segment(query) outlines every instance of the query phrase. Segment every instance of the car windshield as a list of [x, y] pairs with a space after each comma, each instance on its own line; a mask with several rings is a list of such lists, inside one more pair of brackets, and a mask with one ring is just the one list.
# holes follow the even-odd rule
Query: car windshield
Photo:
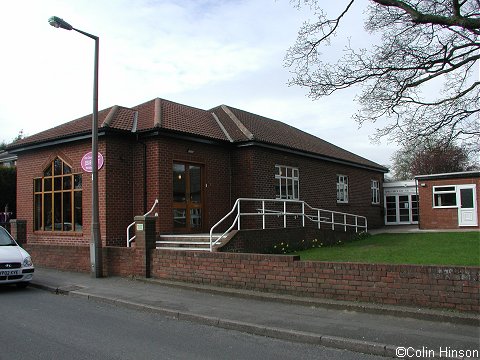
[[2, 227], [0, 227], [0, 246], [15, 246], [16, 244], [12, 238], [10, 236], [6, 230]]

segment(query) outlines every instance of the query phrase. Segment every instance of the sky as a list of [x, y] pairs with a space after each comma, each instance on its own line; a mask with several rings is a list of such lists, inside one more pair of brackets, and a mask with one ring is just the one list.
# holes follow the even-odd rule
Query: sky
[[[99, 91], [99, 110], [115, 105], [131, 107], [158, 97], [206, 110], [224, 104], [284, 122], [382, 165], [389, 166], [396, 144], [386, 142], [373, 145], [368, 138], [375, 132], [375, 124], [364, 124], [360, 129], [352, 117], [358, 108], [354, 100], [357, 89], [351, 89], [314, 101], [307, 97], [308, 89], [287, 85], [293, 74], [284, 64], [285, 51], [294, 44], [300, 25], [312, 15], [309, 8], [296, 9], [289, 0], [20, 0], [13, 1], [0, 0], [2, 45], [0, 61], [0, 141], [11, 142], [21, 131], [27, 136], [92, 113], [94, 40], [75, 32], [54, 28], [48, 24], [48, 17], [55, 16], [62, 18], [74, 27], [98, 36], [100, 40]], [[347, 16], [342, 30], [344, 34], [322, 53], [333, 60], [340, 56], [347, 37], [360, 46], [372, 41], [363, 30], [364, 0]], [[326, 6], [338, 6], [339, 2], [325, 2]]]

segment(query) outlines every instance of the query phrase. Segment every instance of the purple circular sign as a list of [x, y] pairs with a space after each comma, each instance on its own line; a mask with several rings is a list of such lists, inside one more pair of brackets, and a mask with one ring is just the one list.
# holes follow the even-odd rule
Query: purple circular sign
[[[81, 166], [84, 171], [88, 172], [92, 172], [93, 167], [92, 166], [92, 152], [88, 152], [88, 153], [84, 155], [81, 161]], [[99, 152], [97, 157], [98, 165], [98, 170], [99, 170], [103, 167], [104, 161], [103, 155]]]

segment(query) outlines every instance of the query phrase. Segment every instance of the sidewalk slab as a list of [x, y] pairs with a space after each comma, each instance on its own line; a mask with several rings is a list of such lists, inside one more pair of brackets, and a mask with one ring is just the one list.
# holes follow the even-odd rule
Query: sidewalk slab
[[271, 337], [346, 349], [371, 354], [388, 356], [392, 355], [392, 349], [399, 347], [408, 347], [438, 351], [442, 348], [480, 350], [480, 317], [474, 315], [422, 309], [399, 308], [369, 304], [346, 303], [230, 289], [160, 281], [148, 279], [136, 280], [116, 277], [95, 279], [86, 274], [67, 272], [40, 268], [36, 270], [33, 285], [54, 292], [106, 302], [119, 306], [159, 313], [181, 320], [186, 320]]

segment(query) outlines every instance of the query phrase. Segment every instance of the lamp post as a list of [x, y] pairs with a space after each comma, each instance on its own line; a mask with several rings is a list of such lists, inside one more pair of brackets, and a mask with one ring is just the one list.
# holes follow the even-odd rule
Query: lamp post
[[101, 244], [99, 224], [98, 184], [98, 81], [99, 53], [99, 37], [75, 28], [59, 17], [53, 16], [48, 19], [49, 24], [54, 27], [69, 30], [73, 30], [95, 40], [94, 69], [93, 104], [92, 127], [92, 209], [91, 230], [90, 251], [91, 273], [92, 277], [102, 277], [103, 273]]

